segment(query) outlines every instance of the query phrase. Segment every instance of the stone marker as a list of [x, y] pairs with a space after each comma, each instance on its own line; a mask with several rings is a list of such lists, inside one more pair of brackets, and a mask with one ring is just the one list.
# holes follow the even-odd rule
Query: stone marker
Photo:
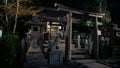
[[62, 64], [63, 62], [63, 55], [62, 51], [56, 49], [56, 50], [49, 52], [49, 64]]

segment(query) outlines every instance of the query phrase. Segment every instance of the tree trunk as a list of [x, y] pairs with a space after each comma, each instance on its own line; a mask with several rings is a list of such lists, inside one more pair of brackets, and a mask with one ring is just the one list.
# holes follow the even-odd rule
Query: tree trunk
[[19, 0], [17, 0], [17, 6], [16, 11], [15, 22], [13, 30], [14, 35], [16, 31], [16, 29], [17, 21], [19, 9]]
[[[6, 11], [5, 14], [5, 18], [7, 26], [7, 32], [8, 30], [8, 17]], [[5, 6], [9, 5], [8, 4], [8, 0], [5, 0]]]
[[8, 0], [5, 0], [5, 5], [9, 4], [8, 3]]

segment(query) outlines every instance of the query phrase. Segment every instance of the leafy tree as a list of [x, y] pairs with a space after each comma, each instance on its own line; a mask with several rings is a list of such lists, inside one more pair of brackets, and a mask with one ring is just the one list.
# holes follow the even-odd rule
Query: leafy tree
[[[16, 5], [18, 3], [12, 1], [11, 3], [7, 3], [7, 5], [2, 4], [0, 5], [0, 19], [3, 21], [4, 21], [5, 24], [9, 27], [7, 29], [8, 29], [8, 32], [12, 30], [9, 30], [11, 27], [10, 24], [14, 24], [13, 22], [15, 22], [16, 13], [17, 11], [16, 11], [17, 6]], [[39, 12], [42, 10], [42, 8], [36, 8], [36, 9], [34, 9], [35, 8], [35, 6], [32, 6], [32, 4], [30, 2], [27, 2], [27, 1], [20, 1], [20, 6], [19, 6], [19, 13], [17, 13], [18, 19], [19, 17], [23, 16], [23, 17], [29, 17], [29, 16], [32, 16], [33, 14], [35, 14]], [[17, 19], [16, 20], [17, 21]], [[13, 28], [13, 27], [12, 28]], [[14, 30], [15, 30], [15, 29]]]
[[0, 0], [0, 4], [3, 4], [4, 0]]
[[108, 10], [106, 9], [107, 5], [107, 0], [87, 0], [87, 1], [84, 5], [86, 11], [88, 11], [100, 13], [105, 13], [105, 15], [102, 19], [102, 22], [107, 23], [105, 22], [110, 22], [111, 20], [110, 14]]

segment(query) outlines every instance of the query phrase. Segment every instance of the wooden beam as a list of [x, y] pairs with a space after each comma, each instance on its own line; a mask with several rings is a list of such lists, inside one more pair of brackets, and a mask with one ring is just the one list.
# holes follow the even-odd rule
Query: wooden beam
[[[67, 12], [71, 12], [75, 14], [78, 14], [83, 15], [85, 11], [79, 11], [67, 9], [59, 7], [58, 8], [59, 12], [60, 10], [63, 11]], [[89, 14], [89, 16], [94, 17], [102, 18], [104, 15], [105, 14], [94, 13], [88, 12]]]
[[59, 12], [60, 10], [68, 12], [71, 12], [75, 14], [81, 14], [79, 15], [84, 14], [84, 12], [90, 13], [89, 14], [89, 16], [94, 17], [102, 18], [104, 15], [105, 14], [91, 12], [78, 10], [65, 6], [57, 3], [55, 3], [55, 7], [58, 7]]

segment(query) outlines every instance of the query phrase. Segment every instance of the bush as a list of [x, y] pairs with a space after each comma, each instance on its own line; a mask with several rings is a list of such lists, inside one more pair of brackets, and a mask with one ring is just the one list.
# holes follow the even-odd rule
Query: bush
[[0, 40], [0, 55], [1, 53], [0, 60], [0, 68], [6, 68], [15, 67], [13, 66], [17, 64], [18, 57], [20, 53], [20, 44], [19, 37], [16, 35], [4, 35]]

